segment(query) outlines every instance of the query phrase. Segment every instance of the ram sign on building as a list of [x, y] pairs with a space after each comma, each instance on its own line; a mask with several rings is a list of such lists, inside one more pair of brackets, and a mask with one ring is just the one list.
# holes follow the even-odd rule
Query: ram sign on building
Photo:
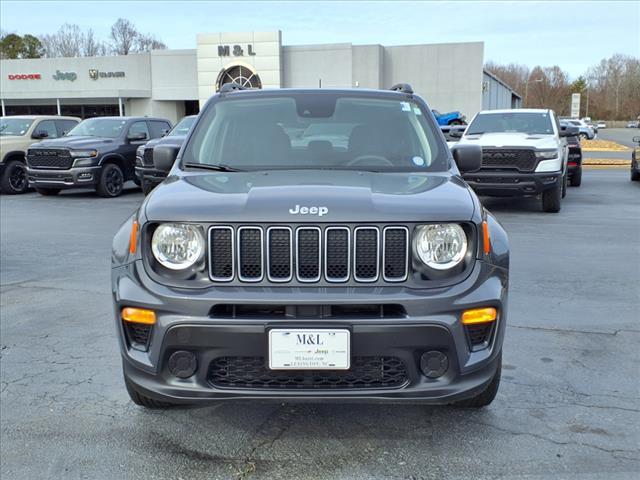
[[255, 88], [346, 88], [387, 88], [395, 83], [408, 82], [433, 108], [443, 112], [457, 109], [469, 118], [482, 108], [510, 108], [520, 106], [520, 97], [503, 82], [483, 70], [484, 46], [483, 42], [392, 46], [372, 45], [354, 45], [350, 43], [310, 45], [283, 45], [281, 31], [268, 32], [220, 33], [196, 34], [196, 49], [161, 50], [124, 56], [7, 60], [1, 60], [1, 102], [3, 115], [32, 114], [59, 114], [83, 117], [106, 115], [145, 115], [162, 116], [174, 121], [186, 114], [196, 113], [201, 105], [225, 83], [232, 82]]

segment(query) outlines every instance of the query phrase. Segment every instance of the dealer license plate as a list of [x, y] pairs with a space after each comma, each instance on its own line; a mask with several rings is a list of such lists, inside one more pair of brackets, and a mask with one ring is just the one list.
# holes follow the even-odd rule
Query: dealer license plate
[[271, 329], [268, 334], [269, 338], [269, 368], [273, 370], [346, 370], [350, 368], [350, 331], [345, 329]]

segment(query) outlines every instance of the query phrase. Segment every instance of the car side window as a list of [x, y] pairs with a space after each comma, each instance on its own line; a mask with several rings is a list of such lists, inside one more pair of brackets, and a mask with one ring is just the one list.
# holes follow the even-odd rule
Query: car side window
[[57, 127], [58, 133], [59, 136], [63, 136], [79, 123], [78, 122], [73, 120], [56, 120], [55, 122]]
[[152, 139], [159, 138], [165, 134], [171, 129], [171, 125], [167, 122], [161, 121], [149, 121], [149, 126]]
[[149, 131], [147, 126], [147, 122], [143, 121], [137, 121], [139, 122], [134, 122], [130, 127], [128, 133], [129, 136], [138, 134], [143, 133], [145, 134], [145, 139], [149, 139], [150, 138]]
[[58, 138], [58, 133], [55, 124], [53, 120], [43, 120], [35, 127], [34, 132], [35, 133], [43, 131], [47, 133], [47, 139]]

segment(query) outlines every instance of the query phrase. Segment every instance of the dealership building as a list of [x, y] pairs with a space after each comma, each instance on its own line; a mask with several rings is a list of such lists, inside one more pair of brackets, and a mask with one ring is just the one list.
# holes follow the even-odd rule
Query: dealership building
[[204, 102], [225, 83], [234, 81], [250, 87], [265, 88], [387, 88], [396, 83], [407, 83], [434, 108], [442, 112], [458, 110], [469, 118], [481, 109], [518, 108], [521, 104], [521, 97], [502, 81], [484, 70], [484, 46], [483, 42], [387, 46], [344, 43], [311, 45], [283, 45], [281, 31], [267, 32], [219, 33], [196, 34], [196, 49], [163, 50], [120, 56], [0, 60], [1, 83], [0, 96], [3, 115], [36, 114], [57, 114], [78, 116], [83, 118], [105, 115], [144, 115], [165, 117], [174, 122], [184, 115], [197, 113]]

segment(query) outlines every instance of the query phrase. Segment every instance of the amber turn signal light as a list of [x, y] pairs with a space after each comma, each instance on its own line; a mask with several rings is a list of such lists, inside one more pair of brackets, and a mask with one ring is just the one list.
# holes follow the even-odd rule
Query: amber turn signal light
[[130, 254], [135, 254], [136, 252], [137, 242], [138, 226], [138, 222], [134, 220], [132, 224], [131, 232], [130, 237], [129, 250]]
[[479, 308], [475, 309], [465, 310], [462, 315], [462, 323], [466, 325], [482, 323], [486, 323], [495, 321], [497, 317], [497, 310], [491, 306], [486, 308]]
[[489, 233], [488, 224], [486, 220], [482, 222], [483, 238], [483, 251], [485, 255], [487, 255], [491, 253], [491, 245]]
[[122, 309], [122, 319], [127, 322], [151, 325], [155, 324], [156, 320], [156, 316], [153, 310], [142, 309], [138, 308], [127, 307]]

